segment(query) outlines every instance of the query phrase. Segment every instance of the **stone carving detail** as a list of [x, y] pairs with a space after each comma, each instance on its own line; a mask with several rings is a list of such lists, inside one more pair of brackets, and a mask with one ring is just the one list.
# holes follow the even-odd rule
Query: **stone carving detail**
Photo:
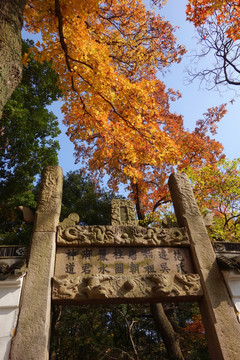
[[222, 252], [226, 251], [225, 246], [223, 243], [213, 243], [214, 250], [218, 252]]
[[99, 246], [111, 246], [115, 245], [130, 246], [136, 245], [145, 246], [184, 246], [189, 244], [187, 234], [184, 228], [173, 228], [169, 229], [155, 228], [145, 228], [137, 226], [127, 226], [123, 225], [117, 226], [106, 225], [106, 226], [101, 225], [97, 226], [83, 226], [77, 225], [65, 227], [65, 219], [62, 224], [58, 227], [57, 243], [62, 246], [77, 245], [87, 246], [92, 245]]
[[41, 187], [38, 205], [37, 211], [40, 212], [50, 212], [54, 211], [58, 212], [59, 202], [59, 189], [62, 185], [62, 176], [59, 170], [56, 166], [47, 166], [44, 170], [42, 176]]
[[76, 213], [71, 213], [68, 217], [63, 220], [59, 225], [59, 228], [60, 226], [62, 231], [63, 231], [68, 227], [72, 227], [78, 224], [80, 220], [80, 218], [78, 214]]
[[171, 183], [171, 191], [172, 199], [174, 199], [175, 197], [175, 193], [177, 194], [176, 199], [181, 199], [182, 206], [181, 204], [182, 209], [182, 211], [181, 209], [182, 214], [197, 215], [201, 215], [199, 208], [196, 203], [191, 185], [187, 176], [184, 172], [179, 174], [174, 174], [170, 176], [169, 183], [169, 187]]
[[136, 298], [152, 299], [164, 296], [170, 297], [189, 296], [201, 296], [202, 292], [200, 282], [200, 278], [198, 274], [177, 274], [173, 275], [165, 274], [156, 274], [136, 277], [101, 275], [86, 277], [79, 276], [77, 277], [69, 277], [67, 274], [53, 279], [53, 300], [64, 300], [64, 299], [77, 301], [106, 299], [138, 299]]
[[240, 243], [228, 242], [222, 242], [216, 241], [218, 242], [213, 242], [212, 244], [215, 251], [216, 252], [229, 252], [233, 254], [240, 254]]
[[135, 211], [133, 202], [130, 200], [113, 199], [111, 202], [111, 225], [137, 225]]
[[240, 273], [240, 255], [236, 256], [232, 256], [229, 254], [225, 255], [221, 254], [217, 254], [216, 259], [217, 257], [217, 262], [221, 270], [236, 271], [234, 272]]
[[25, 269], [25, 260], [21, 260], [5, 259], [5, 261], [1, 261], [0, 264], [0, 281], [7, 279], [8, 276], [12, 273], [16, 274], [14, 275], [21, 274]]

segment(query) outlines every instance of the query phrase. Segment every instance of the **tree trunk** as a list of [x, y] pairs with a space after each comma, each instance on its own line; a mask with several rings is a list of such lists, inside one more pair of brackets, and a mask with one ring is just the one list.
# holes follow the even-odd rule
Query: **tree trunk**
[[138, 220], [144, 220], [145, 216], [145, 212], [144, 211], [142, 202], [141, 197], [141, 191], [139, 186], [138, 183], [132, 183], [131, 186], [133, 191], [137, 214]]
[[21, 32], [23, 17], [23, 12], [26, 4], [26, 0], [1, 0], [0, 3], [0, 119], [2, 115], [2, 110], [4, 106], [14, 90], [21, 81], [22, 69], [22, 63], [21, 58], [22, 53]]
[[163, 340], [168, 355], [168, 359], [171, 360], [184, 360], [180, 347], [178, 334], [175, 332], [171, 323], [166, 315], [164, 310], [162, 304], [158, 303], [159, 304], [152, 304], [150, 305], [154, 320]]
[[[166, 349], [169, 360], [184, 360], [181, 350], [179, 340], [179, 335], [175, 331], [163, 308], [162, 303], [156, 304], [150, 304], [151, 309], [157, 328], [160, 333]], [[133, 191], [137, 214], [139, 220], [144, 220], [145, 213], [141, 199], [141, 190], [140, 186], [136, 183], [137, 184], [132, 184], [132, 189]]]

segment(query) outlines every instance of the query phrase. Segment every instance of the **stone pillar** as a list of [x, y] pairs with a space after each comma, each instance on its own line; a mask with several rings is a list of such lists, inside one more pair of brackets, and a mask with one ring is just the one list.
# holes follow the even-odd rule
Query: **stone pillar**
[[31, 246], [30, 257], [21, 302], [20, 312], [16, 334], [13, 340], [9, 360], [47, 360], [49, 357], [49, 345], [51, 317], [51, 281], [54, 273], [54, 269], [56, 246], [56, 228], [58, 224], [61, 207], [62, 189], [62, 168], [55, 166], [48, 166], [43, 170], [40, 194], [36, 214]]
[[217, 264], [215, 255], [209, 238], [199, 209], [196, 203], [191, 186], [186, 174], [171, 174], [169, 181], [169, 186], [179, 226], [186, 226], [190, 239], [192, 256], [196, 270], [200, 276], [204, 295], [200, 303], [200, 307], [205, 327], [209, 350], [210, 355], [212, 360], [238, 360], [240, 355], [240, 327], [222, 275]]

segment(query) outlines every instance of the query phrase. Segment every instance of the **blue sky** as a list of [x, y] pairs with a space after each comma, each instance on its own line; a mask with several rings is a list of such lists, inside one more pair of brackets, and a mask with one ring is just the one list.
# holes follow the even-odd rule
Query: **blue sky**
[[[172, 110], [179, 114], [183, 114], [185, 127], [190, 129], [194, 128], [195, 122], [199, 119], [201, 119], [203, 114], [209, 107], [216, 106], [229, 101], [234, 97], [233, 92], [227, 91], [221, 94], [215, 90], [209, 91], [203, 88], [199, 89], [199, 81], [197, 80], [192, 84], [188, 85], [184, 85], [186, 76], [185, 68], [190, 64], [191, 60], [190, 56], [192, 51], [197, 48], [197, 41], [195, 38], [195, 31], [193, 25], [186, 21], [185, 12], [186, 0], [169, 0], [160, 13], [173, 24], [180, 28], [175, 32], [179, 43], [185, 45], [188, 51], [181, 63], [172, 66], [169, 73], [163, 77], [159, 74], [160, 79], [169, 87], [178, 90], [182, 93], [182, 98], [172, 104]], [[224, 147], [224, 152], [229, 159], [240, 157], [239, 135], [240, 131], [239, 104], [239, 100], [237, 97], [234, 103], [228, 105], [228, 113], [221, 121], [216, 139], [220, 141]], [[59, 138], [61, 149], [59, 153], [59, 164], [63, 169], [64, 175], [67, 171], [78, 169], [80, 165], [75, 165], [73, 156], [74, 148], [71, 142], [65, 134], [66, 128], [62, 123], [62, 116], [59, 103], [55, 103], [52, 110], [58, 117], [62, 133]]]

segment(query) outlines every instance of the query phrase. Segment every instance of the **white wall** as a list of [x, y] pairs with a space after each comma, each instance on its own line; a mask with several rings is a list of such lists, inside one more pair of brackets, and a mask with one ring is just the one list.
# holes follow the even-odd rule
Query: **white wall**
[[8, 360], [9, 356], [10, 349], [12, 336], [14, 335], [18, 317], [19, 307], [20, 298], [23, 280], [24, 275], [9, 275], [7, 279], [0, 281], [0, 360]]

